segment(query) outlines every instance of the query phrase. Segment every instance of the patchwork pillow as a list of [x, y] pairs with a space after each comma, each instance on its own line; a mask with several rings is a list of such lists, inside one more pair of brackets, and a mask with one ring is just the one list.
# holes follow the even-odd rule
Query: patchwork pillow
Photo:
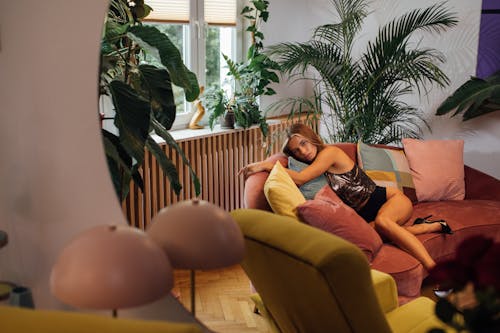
[[342, 202], [328, 184], [319, 191], [313, 200], [309, 200], [297, 207], [297, 213], [300, 219], [307, 224], [338, 236], [358, 246], [365, 254], [369, 262], [373, 260], [382, 245], [382, 240], [376, 231], [350, 207]]
[[405, 152], [400, 149], [381, 148], [370, 146], [359, 141], [357, 145], [358, 160], [358, 164], [373, 181], [379, 186], [386, 187], [390, 186], [399, 188], [413, 203], [417, 202], [417, 197], [412, 175]]
[[465, 197], [464, 164], [463, 157], [464, 140], [429, 140], [403, 139], [402, 142], [412, 174], [416, 190], [416, 195], [419, 201], [461, 200]]
[[296, 207], [306, 201], [304, 197], [298, 188], [279, 161], [277, 161], [264, 184], [264, 194], [273, 212], [277, 214], [297, 218], [296, 213]]
[[[301, 191], [305, 198], [310, 200], [313, 199], [317, 192], [324, 186], [328, 183], [326, 177], [322, 175], [318, 177], [309, 181], [309, 182], [305, 183], [299, 187], [300, 192]], [[288, 168], [298, 172], [302, 170], [308, 166], [308, 164], [302, 162], [297, 160], [292, 157], [288, 157]]]

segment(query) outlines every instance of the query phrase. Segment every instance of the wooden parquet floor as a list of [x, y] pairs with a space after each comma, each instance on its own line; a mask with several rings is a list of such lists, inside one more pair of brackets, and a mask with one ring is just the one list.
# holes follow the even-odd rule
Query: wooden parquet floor
[[[219, 333], [266, 333], [271, 332], [265, 319], [261, 316], [253, 312], [254, 307], [253, 303], [249, 297], [251, 295], [250, 282], [240, 265], [235, 266], [223, 269], [206, 271], [196, 271], [196, 286], [195, 290], [196, 310], [196, 317], [206, 326], [212, 330]], [[174, 273], [175, 283], [173, 292], [177, 294], [181, 302], [187, 309], [191, 309], [190, 300], [191, 296], [190, 291], [190, 271], [186, 270], [176, 270]]]

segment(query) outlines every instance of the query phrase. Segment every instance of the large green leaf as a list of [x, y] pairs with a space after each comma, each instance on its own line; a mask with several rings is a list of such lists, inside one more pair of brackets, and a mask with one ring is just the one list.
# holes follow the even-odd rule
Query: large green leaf
[[145, 144], [147, 148], [155, 157], [157, 161], [162, 169], [164, 173], [168, 178], [171, 186], [175, 193], [179, 195], [183, 185], [180, 184], [179, 177], [176, 167], [169, 158], [168, 159], [165, 153], [159, 145], [150, 136]]
[[148, 91], [152, 102], [152, 106], [154, 117], [168, 130], [171, 128], [175, 120], [176, 114], [176, 107], [170, 77], [168, 71], [151, 65], [140, 65], [138, 68], [142, 78], [143, 84]]
[[179, 51], [166, 35], [160, 32], [157, 28], [150, 26], [134, 26], [129, 29], [128, 36], [149, 54], [159, 60], [167, 69], [170, 74], [171, 79], [174, 84], [184, 89], [187, 101], [194, 101], [198, 96], [200, 92], [199, 88], [199, 84], [195, 74], [187, 69], [183, 62]]
[[115, 108], [116, 114], [114, 122], [120, 133], [120, 141], [124, 149], [135, 159], [137, 164], [142, 164], [144, 157], [144, 148], [148, 134], [150, 123], [150, 116], [151, 110], [150, 103], [141, 97], [129, 85], [117, 80], [113, 80], [109, 85], [110, 90]]
[[136, 166], [133, 166], [132, 159], [121, 145], [119, 137], [103, 129], [102, 131], [104, 147], [111, 176], [112, 181], [116, 192], [120, 200], [123, 201], [129, 193], [130, 181], [132, 178], [142, 191], [144, 189], [143, 180]]
[[152, 125], [157, 135], [163, 138], [166, 142], [166, 144], [175, 149], [182, 159], [184, 164], [188, 167], [190, 174], [191, 178], [195, 188], [195, 192], [197, 196], [201, 194], [201, 187], [199, 179], [196, 174], [192, 168], [189, 161], [180, 147], [170, 134], [159, 122], [152, 118]]
[[443, 115], [455, 110], [453, 116], [463, 112], [462, 116], [464, 121], [477, 117], [481, 115], [495, 111], [500, 110], [500, 72], [499, 72], [486, 79], [474, 77], [464, 83], [437, 108], [436, 115]]

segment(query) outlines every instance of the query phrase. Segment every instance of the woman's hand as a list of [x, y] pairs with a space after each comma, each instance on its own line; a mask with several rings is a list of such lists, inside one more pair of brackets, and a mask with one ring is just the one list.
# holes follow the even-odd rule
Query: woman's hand
[[249, 164], [239, 170], [238, 175], [244, 174], [243, 175], [245, 180], [251, 175], [255, 173], [266, 171], [268, 172], [273, 168], [274, 164], [274, 163], [266, 161], [260, 161], [262, 162], [257, 162]]

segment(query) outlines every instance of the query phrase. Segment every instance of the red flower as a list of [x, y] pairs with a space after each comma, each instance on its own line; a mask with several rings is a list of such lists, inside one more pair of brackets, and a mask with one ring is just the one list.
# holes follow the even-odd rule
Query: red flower
[[462, 289], [471, 278], [471, 270], [464, 267], [459, 263], [455, 260], [448, 260], [440, 262], [434, 267], [429, 271], [429, 275], [432, 282], [439, 285], [440, 288], [444, 289], [448, 289], [452, 288], [456, 290]]
[[478, 260], [486, 253], [493, 243], [493, 239], [479, 235], [477, 236], [473, 236], [466, 239], [458, 246], [456, 254], [456, 259], [462, 266], [467, 267], [474, 267]]
[[500, 243], [494, 243], [482, 257], [480, 258], [475, 266], [475, 272], [476, 277], [474, 283], [478, 288], [484, 289], [490, 287], [488, 286], [494, 287], [497, 292], [500, 292]]

